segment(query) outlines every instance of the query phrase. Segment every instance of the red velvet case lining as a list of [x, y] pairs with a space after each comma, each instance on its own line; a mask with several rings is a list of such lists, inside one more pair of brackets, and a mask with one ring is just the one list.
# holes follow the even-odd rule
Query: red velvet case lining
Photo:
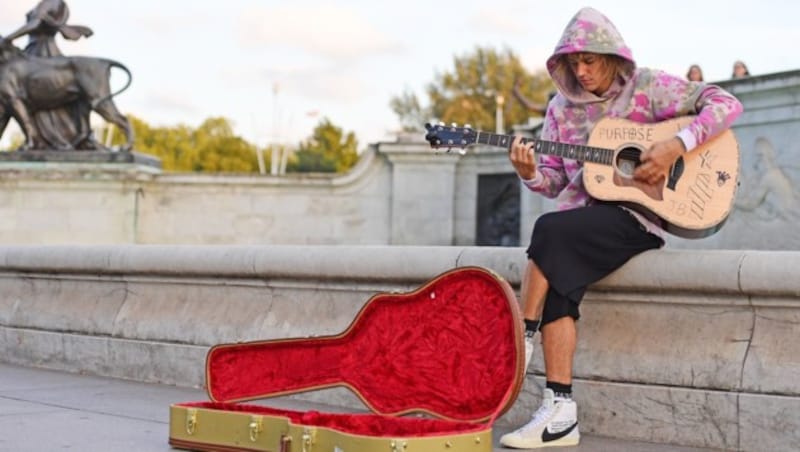
[[[522, 341], [521, 322], [516, 298], [507, 282], [487, 270], [476, 267], [464, 267], [445, 273], [414, 292], [403, 294], [378, 294], [367, 302], [349, 328], [340, 335], [317, 338], [264, 341], [214, 346], [209, 352], [207, 360], [207, 385], [210, 399], [220, 402], [243, 401], [334, 386], [349, 386], [374, 412], [385, 415], [396, 415], [411, 412], [426, 412], [445, 419], [460, 421], [485, 421], [504, 412], [516, 398], [522, 383]], [[338, 423], [341, 417], [345, 425], [363, 419], [377, 430], [385, 430], [384, 420], [373, 420], [363, 415], [334, 415], [328, 422]], [[248, 405], [225, 404], [227, 410], [248, 411]], [[427, 431], [419, 423], [421, 419], [409, 419], [415, 426], [415, 435]], [[300, 416], [318, 416], [321, 420], [332, 415], [309, 412]], [[395, 420], [385, 421], [395, 426]]]

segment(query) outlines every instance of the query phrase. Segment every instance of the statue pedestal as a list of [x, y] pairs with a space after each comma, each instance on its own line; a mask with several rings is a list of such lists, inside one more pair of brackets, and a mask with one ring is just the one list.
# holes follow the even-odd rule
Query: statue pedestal
[[161, 160], [153, 156], [133, 151], [105, 151], [95, 150], [77, 151], [31, 150], [29, 151], [18, 151], [0, 152], [0, 166], [7, 167], [7, 163], [14, 162], [26, 163], [33, 162], [59, 163], [104, 164], [130, 164], [146, 166], [161, 171]]
[[160, 174], [162, 168], [160, 159], [148, 154], [126, 151], [101, 151], [97, 150], [75, 151], [34, 150], [30, 151], [18, 151], [0, 152], [0, 171], [3, 175], [0, 179], [10, 178], [11, 173], [34, 173], [51, 174], [70, 173], [80, 173], [92, 178], [101, 174], [111, 175], [116, 174]]

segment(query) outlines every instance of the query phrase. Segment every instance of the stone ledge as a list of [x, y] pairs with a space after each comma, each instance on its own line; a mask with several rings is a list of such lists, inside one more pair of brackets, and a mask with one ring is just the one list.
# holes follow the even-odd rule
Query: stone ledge
[[[19, 364], [162, 383], [201, 386], [207, 347], [220, 342], [338, 334], [347, 327], [364, 302], [376, 292], [407, 291], [456, 266], [477, 265], [493, 269], [517, 286], [526, 262], [522, 248], [342, 246], [1, 246], [0, 251], [0, 359]], [[773, 425], [759, 416], [798, 412], [800, 355], [793, 345], [800, 320], [799, 282], [793, 275], [800, 253], [785, 252], [661, 250], [645, 253], [590, 289], [583, 304], [575, 371], [576, 387], [586, 431], [611, 436], [710, 447], [749, 449], [763, 440], [767, 444], [795, 444], [798, 419], [786, 414], [786, 422]], [[512, 425], [521, 422], [538, 399], [538, 391], [526, 391], [502, 422]], [[351, 403], [345, 396], [327, 392], [320, 395], [343, 405]], [[532, 369], [541, 371], [541, 352], [536, 353]]]
[[[171, 245], [0, 245], [0, 271], [28, 271], [79, 274], [167, 274], [172, 275], [244, 278], [271, 276], [294, 278], [394, 281], [423, 281], [456, 266], [481, 265], [492, 269], [517, 286], [526, 264], [524, 248], [500, 247], [414, 246], [273, 245], [261, 246]], [[698, 251], [663, 249], [646, 252], [635, 257], [621, 269], [592, 286], [593, 290], [622, 292], [732, 294], [795, 298], [800, 297], [800, 282], [795, 269], [800, 268], [800, 252], [711, 250]]]

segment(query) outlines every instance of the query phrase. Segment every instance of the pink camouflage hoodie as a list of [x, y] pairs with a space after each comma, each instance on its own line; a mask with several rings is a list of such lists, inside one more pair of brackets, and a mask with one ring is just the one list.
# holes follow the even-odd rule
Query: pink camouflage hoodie
[[[553, 55], [547, 61], [547, 68], [559, 91], [548, 106], [541, 136], [543, 140], [583, 145], [587, 143], [590, 133], [597, 122], [604, 117], [619, 117], [642, 123], [651, 123], [686, 115], [697, 115], [694, 121], [677, 134], [689, 151], [729, 127], [742, 111], [742, 105], [736, 98], [719, 87], [698, 82], [690, 82], [662, 71], [645, 68], [637, 68], [632, 53], [613, 24], [601, 13], [591, 8], [583, 8], [573, 18], [566, 27]], [[522, 181], [529, 189], [550, 198], [556, 198], [559, 211], [585, 206], [594, 202], [583, 186], [582, 162], [559, 157], [541, 155], [534, 179]], [[628, 62], [621, 74], [601, 97], [583, 89], [566, 62], [564, 56], [575, 52], [586, 52], [617, 55]], [[662, 229], [634, 211], [631, 211], [649, 231], [663, 238]]]

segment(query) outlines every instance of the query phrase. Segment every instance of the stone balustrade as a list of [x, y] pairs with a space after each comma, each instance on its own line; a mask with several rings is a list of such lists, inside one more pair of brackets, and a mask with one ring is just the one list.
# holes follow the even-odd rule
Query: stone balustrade
[[[522, 248], [377, 246], [0, 246], [0, 360], [10, 363], [174, 385], [201, 386], [204, 380], [204, 357], [209, 346], [223, 342], [336, 334], [344, 330], [366, 300], [377, 292], [408, 291], [452, 267], [474, 265], [491, 268], [517, 287], [526, 260]], [[582, 306], [575, 374], [575, 396], [579, 403], [583, 431], [602, 435], [688, 445], [745, 450], [787, 450], [800, 443], [800, 352], [796, 346], [800, 331], [800, 252], [658, 250], [643, 254], [591, 288]], [[541, 353], [538, 349], [525, 388], [512, 409], [497, 421], [503, 425], [523, 423], [538, 403], [542, 376]], [[363, 406], [346, 389], [328, 389], [298, 397], [353, 407]]]

